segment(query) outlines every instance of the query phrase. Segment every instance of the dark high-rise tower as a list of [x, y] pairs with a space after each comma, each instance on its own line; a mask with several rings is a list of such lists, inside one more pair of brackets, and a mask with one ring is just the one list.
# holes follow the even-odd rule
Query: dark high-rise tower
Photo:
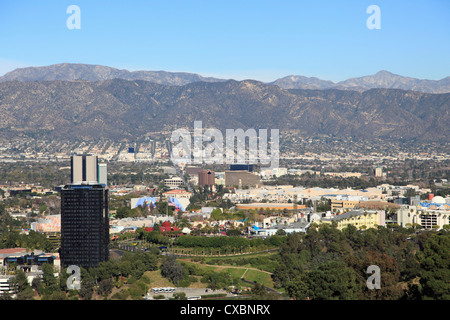
[[65, 186], [61, 191], [61, 263], [64, 268], [70, 265], [75, 265], [86, 268], [98, 266], [99, 262], [106, 261], [109, 259], [109, 223], [108, 200], [108, 191], [102, 184], [96, 184], [80, 183]]

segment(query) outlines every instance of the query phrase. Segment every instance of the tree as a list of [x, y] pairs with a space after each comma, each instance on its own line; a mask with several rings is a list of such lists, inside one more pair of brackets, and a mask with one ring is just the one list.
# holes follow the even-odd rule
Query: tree
[[58, 281], [56, 277], [54, 275], [54, 270], [53, 265], [46, 263], [45, 262], [42, 266], [43, 276], [43, 285], [45, 294], [50, 295], [55, 291], [59, 289], [58, 286]]
[[111, 294], [113, 287], [113, 283], [112, 278], [108, 278], [110, 279], [105, 279], [99, 282], [97, 292], [101, 295], [105, 296], [105, 297]]
[[287, 286], [287, 292], [289, 296], [296, 300], [308, 300], [310, 299], [309, 294], [310, 289], [309, 287], [307, 271], [295, 277]]
[[418, 255], [421, 267], [423, 269], [420, 281], [422, 288], [423, 299], [448, 300], [450, 299], [450, 284], [448, 280], [450, 277], [450, 236], [448, 233], [441, 235], [433, 235], [425, 242], [423, 251]]
[[175, 257], [171, 256], [166, 258], [165, 258], [161, 264], [160, 269], [161, 267], [161, 274], [162, 276], [168, 278], [172, 283], [176, 284], [182, 279], [186, 277], [186, 271], [183, 266], [178, 263]]
[[116, 212], [115, 216], [117, 219], [121, 219], [129, 217], [132, 215], [132, 211], [128, 207], [123, 206], [119, 208], [118, 208]]
[[302, 300], [307, 298], [321, 300], [353, 300], [358, 299], [362, 289], [362, 284], [358, 281], [358, 277], [355, 271], [344, 263], [340, 261], [330, 261], [308, 272], [304, 272], [300, 276], [296, 277], [290, 286], [288, 286], [288, 292], [290, 296], [296, 299]]
[[132, 270], [132, 266], [130, 261], [125, 260], [121, 259], [121, 260], [119, 263], [119, 272], [125, 277], [126, 277], [130, 274]]
[[224, 217], [222, 211], [218, 208], [214, 208], [216, 209], [212, 210], [211, 215], [211, 219], [214, 220], [219, 221], [217, 220], [222, 220]]
[[14, 293], [16, 293], [17, 300], [31, 300], [33, 296], [33, 290], [32, 290], [25, 273], [22, 269], [18, 269], [15, 273], [15, 276], [8, 281], [11, 288]]
[[239, 236], [241, 235], [241, 231], [240, 231], [236, 229], [229, 229], [231, 230], [227, 230], [226, 235], [229, 236]]
[[[404, 290], [400, 283], [400, 272], [397, 259], [385, 252], [380, 252], [375, 250], [371, 250], [364, 253], [357, 268], [361, 277], [367, 279], [367, 267], [373, 265], [380, 267], [381, 285], [381, 289], [374, 290], [370, 290], [366, 288], [363, 292], [363, 298], [373, 300], [396, 300], [401, 298], [404, 294]], [[392, 247], [393, 245], [388, 244], [384, 246]], [[398, 260], [400, 260], [400, 256], [398, 256]]]
[[168, 215], [172, 216], [173, 214], [173, 207], [169, 207], [168, 202], [162, 201], [160, 202], [156, 202], [156, 207], [159, 213], [159, 214], [164, 215]]
[[185, 293], [184, 292], [180, 292], [178, 293], [174, 293], [173, 296], [175, 300], [187, 300], [187, 297]]
[[5, 300], [13, 300], [12, 296], [9, 292], [5, 291], [2, 291], [0, 294], [0, 301]]
[[255, 300], [260, 300], [267, 295], [267, 291], [263, 284], [257, 283], [255, 283], [252, 289], [252, 298], [257, 299]]
[[43, 283], [42, 278], [38, 277], [34, 277], [36, 278], [33, 278], [31, 286], [38, 294], [42, 294], [43, 287]]
[[84, 300], [90, 300], [92, 297], [94, 289], [94, 281], [95, 281], [91, 274], [84, 268], [80, 267], [81, 275], [81, 287], [79, 291], [79, 293], [80, 297]]
[[81, 289], [79, 290], [79, 294], [82, 299], [85, 300], [90, 300], [92, 297], [94, 289], [94, 280], [90, 277], [92, 276], [86, 276], [88, 277], [84, 277], [81, 282]]
[[18, 293], [16, 299], [19, 300], [33, 300], [34, 294], [34, 292], [31, 287], [27, 287], [26, 289]]

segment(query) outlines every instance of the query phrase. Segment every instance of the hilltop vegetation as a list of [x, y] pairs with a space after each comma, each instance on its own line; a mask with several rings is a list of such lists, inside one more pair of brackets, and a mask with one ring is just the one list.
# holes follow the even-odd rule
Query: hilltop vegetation
[[[401, 228], [397, 231], [382, 227], [375, 229], [369, 229], [362, 233], [352, 226], [347, 227], [342, 232], [328, 225], [322, 225], [318, 228], [310, 228], [306, 234], [292, 234], [287, 236], [287, 240], [281, 247], [281, 261], [274, 273], [274, 278], [277, 285], [286, 289], [289, 295], [296, 299], [327, 299], [397, 300], [402, 299], [410, 300], [437, 299], [449, 300], [450, 296], [450, 286], [448, 281], [450, 262], [450, 235], [447, 230], [441, 233], [431, 232], [414, 233], [413, 229], [405, 229]], [[367, 268], [372, 265], [380, 267], [381, 281], [381, 289], [369, 290], [366, 285], [368, 277]]]

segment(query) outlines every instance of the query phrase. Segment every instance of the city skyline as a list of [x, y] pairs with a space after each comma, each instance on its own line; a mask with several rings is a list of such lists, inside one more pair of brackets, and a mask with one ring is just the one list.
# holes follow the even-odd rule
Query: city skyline
[[[450, 299], [450, 58], [449, 0], [341, 0], [249, 0], [245, 1], [69, 0], [0, 2], [0, 265], [0, 300], [99, 300], [172, 300], [167, 315], [275, 315], [298, 310], [297, 302], [309, 300], [391, 300], [415, 302]], [[187, 300], [212, 300], [214, 307], [195, 306]]]

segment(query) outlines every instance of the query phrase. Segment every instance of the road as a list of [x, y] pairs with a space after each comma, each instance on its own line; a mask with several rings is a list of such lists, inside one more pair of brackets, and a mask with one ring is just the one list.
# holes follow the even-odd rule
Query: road
[[163, 295], [167, 298], [172, 298], [175, 293], [179, 293], [183, 292], [185, 293], [187, 298], [192, 297], [199, 297], [203, 295], [222, 294], [226, 294], [228, 298], [229, 297], [237, 296], [225, 290], [221, 289], [219, 290], [215, 290], [203, 288], [186, 288], [176, 287], [174, 292], [172, 293], [154, 293], [150, 291], [148, 295], [147, 296], [147, 300], [153, 300], [153, 297], [159, 295]]

